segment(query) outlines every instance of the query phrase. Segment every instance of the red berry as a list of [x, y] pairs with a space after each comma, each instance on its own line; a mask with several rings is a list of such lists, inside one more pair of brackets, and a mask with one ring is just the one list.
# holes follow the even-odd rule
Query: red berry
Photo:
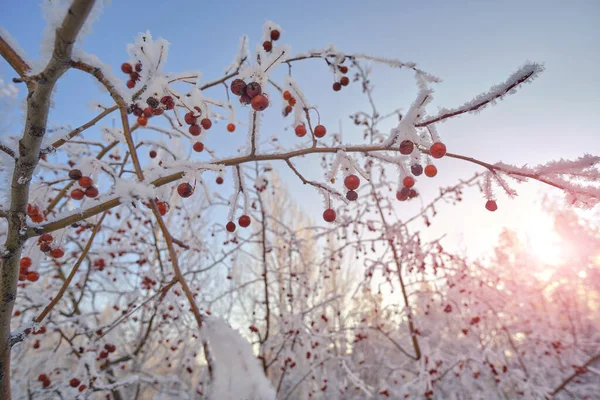
[[420, 176], [423, 172], [423, 167], [419, 164], [413, 164], [411, 167], [411, 171], [414, 176]]
[[196, 123], [197, 121], [197, 117], [195, 117], [193, 112], [189, 112], [185, 114], [184, 119], [185, 121], [188, 125], [192, 125]]
[[86, 385], [82, 385], [80, 386], [79, 386], [78, 390], [79, 392], [83, 392], [87, 387]]
[[77, 169], [74, 169], [68, 172], [70, 173], [68, 174], [69, 178], [73, 180], [77, 180], [81, 178], [82, 177], [82, 173], [81, 171]]
[[256, 96], [261, 94], [262, 90], [261, 85], [257, 82], [250, 82], [246, 87], [245, 92], [250, 98], [254, 98]]
[[414, 144], [412, 141], [408, 140], [403, 140], [400, 145], [400, 153], [404, 155], [408, 155], [412, 153], [414, 149]]
[[317, 125], [314, 130], [314, 133], [315, 137], [320, 138], [324, 137], [326, 133], [326, 128], [322, 125]]
[[236, 227], [236, 225], [233, 221], [229, 221], [226, 225], [226, 230], [231, 233], [235, 231]]
[[63, 250], [59, 248], [55, 248], [50, 251], [49, 254], [52, 258], [61, 258], [64, 256], [64, 252]]
[[136, 81], [140, 79], [140, 75], [136, 72], [132, 72], [131, 74], [130, 72], [130, 79], [134, 81]]
[[40, 215], [35, 215], [30, 217], [33, 222], [36, 223], [40, 223], [44, 221], [44, 216]]
[[204, 144], [201, 142], [195, 142], [193, 146], [193, 150], [197, 152], [202, 152], [204, 149]]
[[340, 72], [343, 72], [341, 73], [346, 74], [348, 71], [348, 67], [346, 66], [340, 66], [339, 68]]
[[77, 200], [81, 200], [85, 196], [85, 192], [83, 190], [79, 189], [75, 189], [71, 191], [70, 195], [72, 199]]
[[90, 177], [84, 176], [86, 177], [83, 177], [78, 180], [79, 186], [81, 186], [83, 188], [87, 188], [93, 185], [93, 181]]
[[91, 186], [85, 190], [85, 196], [89, 197], [90, 198], [94, 198], [98, 196], [99, 192], [97, 188], [93, 186]]
[[181, 183], [178, 187], [178, 193], [181, 197], [186, 198], [190, 197], [194, 192], [194, 188], [188, 183]]
[[20, 259], [20, 267], [25, 269], [30, 267], [32, 265], [32, 261], [31, 258], [27, 257], [24, 257]]
[[336, 219], [336, 211], [330, 208], [328, 209], [326, 209], [323, 214], [323, 219], [327, 222], [334, 222]]
[[135, 66], [135, 70], [138, 72], [141, 72], [142, 70], [142, 65], [141, 63], [137, 63]]
[[302, 123], [301, 125], [297, 125], [295, 128], [295, 132], [296, 136], [301, 137], [305, 136], [307, 132], [307, 131], [304, 125]]
[[131, 64], [127, 63], [123, 63], [121, 66], [121, 68], [122, 72], [126, 74], [130, 74], [133, 70]]
[[205, 118], [201, 120], [201, 126], [206, 130], [210, 129], [212, 125], [211, 119]]
[[418, 196], [418, 192], [416, 190], [412, 189], [411, 190], [410, 188], [408, 196], [410, 200], [411, 199]]
[[498, 208], [496, 201], [492, 200], [488, 200], [485, 205], [485, 208], [490, 211], [493, 212], [497, 210]]
[[240, 97], [240, 103], [245, 105], [250, 104], [252, 99], [245, 93], [243, 93]]
[[238, 223], [239, 225], [244, 228], [248, 227], [251, 223], [251, 218], [247, 215], [243, 215], [239, 218]]
[[76, 378], [72, 378], [69, 383], [71, 387], [73, 387], [74, 388], [79, 386], [80, 384], [80, 380]]
[[246, 87], [246, 83], [243, 80], [239, 79], [235, 79], [231, 84], [231, 88], [232, 93], [239, 96], [243, 94]]
[[156, 203], [159, 213], [163, 216], [168, 212], [170, 208], [168, 203], [164, 202], [158, 202]]
[[230, 122], [227, 126], [228, 133], [229, 132], [234, 132], [236, 127], [235, 124], [231, 123]]
[[352, 174], [350, 175], [349, 175], [345, 178], [344, 183], [345, 187], [350, 190], [355, 190], [359, 187], [360, 183], [360, 179], [357, 175]]
[[148, 120], [145, 116], [141, 116], [137, 118], [137, 121], [138, 125], [142, 126], [146, 126], [148, 122]]
[[216, 178], [216, 183], [220, 185], [221, 184], [223, 184], [224, 180], [223, 178], [219, 176], [219, 177]]
[[348, 77], [344, 76], [340, 79], [340, 84], [343, 86], [347, 86], [349, 83], [350, 82]]
[[46, 388], [50, 386], [51, 385], [51, 381], [49, 379], [47, 380], [42, 381], [42, 384], [44, 388]]
[[38, 377], [38, 381], [44, 381], [48, 380], [48, 376], [45, 374], [40, 374]]
[[407, 200], [409, 195], [410, 189], [405, 187], [404, 186], [401, 190], [396, 193], [396, 198], [401, 201], [403, 201]]
[[349, 201], [353, 201], [357, 200], [358, 196], [357, 192], [351, 190], [347, 192], [346, 197]]
[[271, 52], [273, 46], [271, 41], [266, 41], [264, 42], [263, 43], [263, 49], [267, 52]]
[[44, 242], [48, 243], [53, 241], [53, 239], [52, 235], [48, 233], [45, 233], [41, 235], [39, 240], [42, 242]]
[[276, 41], [280, 38], [280, 32], [277, 30], [272, 30], [270, 34], [270, 36], [271, 40]]
[[425, 175], [428, 177], [433, 177], [437, 175], [437, 168], [433, 165], [427, 165], [425, 168]]
[[160, 115], [164, 113], [164, 109], [162, 108], [157, 108], [153, 109], [153, 114], [156, 115]]
[[285, 116], [289, 115], [292, 111], [293, 110], [292, 106], [289, 105], [285, 107], [283, 114]]
[[149, 153], [150, 158], [155, 158], [157, 156], [157, 152], [155, 150], [151, 150]]
[[188, 131], [192, 136], [196, 136], [200, 135], [201, 131], [200, 125], [194, 124], [189, 127]]
[[50, 244], [46, 243], [41, 243], [40, 246], [40, 250], [45, 253], [51, 251], [51, 247]]
[[269, 105], [269, 101], [267, 97], [261, 94], [254, 96], [251, 100], [251, 104], [252, 108], [256, 111], [262, 111], [266, 109]]
[[410, 177], [411, 176], [407, 176], [403, 179], [403, 183], [404, 187], [410, 188], [414, 186], [415, 182], [414, 178]]
[[39, 215], [39, 207], [28, 204], [27, 209], [27, 213], [30, 217], [34, 216]]
[[291, 93], [288, 91], [284, 91], [283, 96], [284, 100], [289, 101], [292, 97]]
[[337, 82], [333, 83], [333, 90], [336, 91], [340, 91], [342, 87], [341, 83]]
[[146, 107], [143, 111], [143, 113], [146, 118], [150, 118], [154, 113], [154, 112], [153, 108], [149, 107]]
[[443, 143], [439, 142], [435, 142], [430, 148], [430, 153], [432, 157], [438, 159], [443, 157], [446, 153], [446, 147]]
[[289, 99], [288, 102], [290, 106], [294, 106], [296, 103], [296, 99], [292, 97], [292, 98]]
[[143, 114], [143, 110], [139, 107], [136, 105], [134, 105], [132, 112], [136, 117], [142, 116]]
[[127, 88], [131, 89], [135, 87], [135, 81], [133, 80], [128, 80], [126, 84]]
[[175, 106], [175, 104], [173, 98], [170, 96], [163, 96], [160, 101], [161, 103], [165, 105], [166, 109], [170, 110], [174, 108]]

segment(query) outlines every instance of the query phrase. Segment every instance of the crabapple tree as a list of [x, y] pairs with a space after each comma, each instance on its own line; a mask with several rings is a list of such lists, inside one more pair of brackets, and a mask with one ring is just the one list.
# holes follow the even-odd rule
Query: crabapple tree
[[[515, 196], [511, 183], [535, 180], [563, 192], [569, 204], [590, 209], [600, 201], [598, 157], [586, 154], [576, 160], [551, 162], [535, 167], [491, 163], [447, 149], [442, 138], [444, 121], [479, 111], [511, 95], [543, 71], [541, 64], [526, 63], [501, 83], [457, 107], [427, 112], [440, 79], [409, 62], [344, 52], [333, 47], [293, 54], [282, 28], [268, 20], [253, 51], [249, 37], [244, 37], [224, 75], [205, 82], [200, 72], [169, 72], [169, 42], [145, 32], [126, 45], [122, 65], [110, 67], [78, 45], [103, 6], [95, 0], [75, 0], [44, 4], [48, 25], [40, 60], [31, 61], [7, 32], [0, 32], [0, 53], [16, 73], [13, 83], [26, 92], [22, 131], [0, 143], [4, 181], [0, 209], [2, 246], [0, 256], [0, 398], [12, 398], [177, 398], [254, 399], [311, 397], [345, 398], [461, 396], [493, 390], [500, 396], [543, 396], [566, 392], [571, 382], [582, 381], [578, 394], [587, 394], [593, 382], [583, 376], [598, 358], [587, 335], [598, 327], [579, 315], [572, 339], [558, 339], [569, 325], [552, 323], [563, 299], [574, 313], [587, 309], [564, 288], [551, 287], [548, 296], [553, 314], [542, 314], [556, 339], [550, 342], [533, 334], [514, 308], [525, 307], [533, 316], [540, 303], [535, 298], [544, 283], [531, 281], [521, 304], [497, 290], [499, 284], [511, 291], [512, 274], [468, 262], [444, 251], [439, 241], [426, 243], [406, 225], [414, 221], [431, 222], [437, 201], [460, 198], [464, 187], [479, 186], [489, 212], [498, 210], [494, 189]], [[331, 90], [341, 95], [355, 84], [365, 93], [370, 109], [352, 114], [354, 125], [365, 140], [348, 143], [313, 103], [318, 93], [304, 93], [292, 70], [305, 67], [332, 76]], [[85, 74], [100, 85], [112, 104], [97, 103], [98, 115], [76, 128], [48, 126], [54, 88], [67, 71]], [[411, 219], [402, 221], [394, 217], [395, 204], [419, 198], [419, 180], [437, 177], [436, 160], [444, 157], [479, 165], [483, 172], [444, 191]], [[412, 103], [381, 113], [377, 109], [369, 77], [373, 63], [412, 74], [418, 91]], [[317, 226], [277, 205], [284, 194], [274, 169], [284, 170], [314, 189], [314, 198], [323, 200], [321, 225]], [[223, 154], [209, 139], [223, 125], [228, 134], [244, 138], [242, 147]], [[266, 120], [280, 117], [293, 134], [264, 136]], [[323, 179], [308, 178], [304, 164], [321, 161]], [[343, 270], [353, 256], [364, 266], [364, 278]], [[399, 292], [399, 300], [388, 306], [375, 286]], [[549, 343], [549, 365], [534, 364]], [[461, 388], [447, 382], [451, 373], [461, 379]], [[119, 126], [104, 125], [108, 116], [118, 116]], [[576, 366], [573, 377], [562, 373], [569, 362]], [[523, 347], [540, 342], [534, 353]], [[381, 129], [381, 123], [392, 121], [392, 129]], [[229, 324], [243, 327], [243, 335]]]

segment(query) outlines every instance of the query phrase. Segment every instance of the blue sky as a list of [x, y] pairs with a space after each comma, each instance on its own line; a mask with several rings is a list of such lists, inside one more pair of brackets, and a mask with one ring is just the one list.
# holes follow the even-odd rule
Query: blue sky
[[[154, 36], [162, 36], [172, 43], [167, 69], [171, 71], [200, 70], [207, 79], [218, 77], [232, 60], [241, 35], [248, 34], [253, 47], [259, 42], [262, 24], [270, 18], [286, 30], [281, 40], [291, 45], [294, 53], [333, 44], [347, 53], [359, 52], [417, 62], [420, 67], [442, 78], [431, 110], [458, 105], [503, 80], [527, 60], [545, 63], [546, 70], [539, 79], [495, 107], [445, 123], [438, 128], [450, 151], [492, 162], [501, 161], [518, 164], [537, 164], [557, 158], [573, 158], [585, 152], [600, 154], [600, 23], [600, 1], [371, 1], [253, 1], [149, 1], [114, 1], [107, 6], [84, 43], [84, 50], [97, 55], [116, 70], [126, 58], [125, 45], [138, 33], [149, 29]], [[494, 214], [485, 211], [480, 194], [474, 192], [466, 196], [464, 204], [439, 219], [433, 234], [448, 233], [457, 243], [462, 239], [476, 247], [495, 240], [495, 235], [502, 225], [521, 224], [524, 218], [540, 211], [535, 199], [542, 186], [531, 184], [521, 189], [522, 196], [515, 201], [499, 196], [500, 209]], [[359, 141], [359, 134], [353, 134], [348, 114], [364, 108], [365, 103], [357, 87], [336, 94], [331, 91], [331, 77], [321, 64], [313, 61], [293, 70], [296, 78], [312, 101], [320, 106], [323, 121], [335, 130], [342, 120], [346, 141]], [[93, 82], [78, 72], [70, 72], [58, 88], [51, 120], [57, 123], [80, 125], [95, 114], [85, 106], [93, 99], [102, 98]], [[4, 5], [0, 18], [0, 26], [8, 30], [33, 59], [37, 56], [44, 23], [37, 0]], [[408, 73], [376, 68], [375, 93], [382, 110], [409, 106], [416, 91]], [[421, 184], [424, 201], [436, 195], [438, 187], [472, 175], [479, 168], [456, 160], [444, 160], [439, 163], [440, 174], [436, 179]], [[320, 197], [294, 180], [290, 180], [290, 188], [298, 193], [298, 198], [318, 219]], [[226, 152], [231, 140], [223, 134], [212, 137], [212, 146]], [[272, 131], [289, 136], [290, 132], [284, 132], [276, 110], [264, 122], [274, 121]], [[14, 76], [7, 64], [1, 61], [0, 76], [7, 81]], [[307, 175], [322, 177], [317, 165], [304, 165]], [[407, 212], [417, 210], [420, 204], [407, 205]], [[17, 119], [11, 128], [20, 130]]]

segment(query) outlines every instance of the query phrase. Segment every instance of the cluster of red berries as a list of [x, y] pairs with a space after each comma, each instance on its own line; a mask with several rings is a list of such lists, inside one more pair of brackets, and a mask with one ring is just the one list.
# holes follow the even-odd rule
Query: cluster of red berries
[[36, 282], [39, 278], [39, 273], [35, 271], [28, 271], [32, 264], [32, 261], [30, 257], [23, 257], [20, 261], [19, 281], [25, 281]]
[[[313, 132], [315, 137], [320, 138], [324, 137], [327, 131], [325, 127], [324, 126], [319, 124], [315, 127]], [[306, 135], [307, 131], [307, 130], [304, 123], [301, 123], [295, 127], [295, 132], [296, 136], [300, 137], [304, 137]]]
[[80, 188], [73, 189], [70, 194], [71, 198], [75, 200], [82, 200], [86, 196], [90, 198], [94, 198], [98, 196], [99, 192], [97, 188], [94, 185], [92, 178], [83, 175], [81, 171], [77, 169], [74, 169], [69, 172], [69, 178], [75, 181], [79, 184]]
[[269, 100], [262, 92], [262, 86], [257, 82], [251, 82], [247, 85], [243, 79], [235, 79], [231, 84], [230, 88], [232, 93], [240, 97], [240, 103], [245, 104], [250, 104], [255, 111], [264, 111], [269, 105]]
[[271, 52], [273, 45], [272, 41], [277, 41], [280, 37], [280, 32], [277, 30], [271, 30], [270, 35], [270, 40], [264, 41], [263, 44], [263, 49], [268, 52]]
[[129, 89], [135, 88], [136, 82], [140, 80], [140, 76], [139, 74], [142, 70], [142, 64], [138, 62], [133, 66], [129, 63], [124, 63], [120, 66], [123, 73], [128, 74], [130, 78], [126, 84]]
[[[247, 228], [251, 223], [251, 218], [247, 215], [241, 215], [238, 220], [238, 224], [243, 228]], [[226, 230], [231, 233], [235, 231], [236, 230], [236, 226], [235, 222], [231, 221], [229, 221], [226, 225]]]
[[28, 204], [27, 211], [27, 213], [31, 220], [35, 223], [40, 223], [44, 221], [45, 217], [43, 213], [41, 213], [39, 207]]
[[[342, 76], [344, 77], [341, 77], [339, 82], [334, 82], [333, 86], [333, 90], [335, 91], [339, 91], [341, 90], [343, 86], [348, 86], [350, 82], [349, 78], [346, 76]], [[348, 71], [348, 67], [346, 66], [341, 65], [337, 68], [345, 75]]]
[[43, 387], [46, 388], [50, 386], [51, 384], [51, 382], [49, 378], [46, 374], [40, 374], [38, 377], [38, 381], [42, 382]]
[[37, 243], [40, 247], [41, 251], [48, 254], [53, 258], [62, 258], [65, 253], [61, 248], [55, 247], [57, 248], [52, 248], [53, 236], [48, 233], [43, 233], [39, 238]]
[[283, 113], [284, 117], [285, 117], [291, 113], [293, 109], [293, 107], [296, 103], [296, 100], [289, 91], [288, 92], [287, 90], [283, 92], [283, 99], [288, 102], [288, 104], [285, 108]]
[[129, 106], [127, 111], [137, 117], [137, 121], [138, 125], [142, 126], [146, 126], [150, 117], [159, 115], [163, 114], [165, 110], [171, 110], [175, 108], [175, 103], [172, 97], [167, 95], [162, 97], [159, 102], [156, 98], [151, 96], [146, 99], [147, 106], [143, 108], [139, 105], [135, 103]]

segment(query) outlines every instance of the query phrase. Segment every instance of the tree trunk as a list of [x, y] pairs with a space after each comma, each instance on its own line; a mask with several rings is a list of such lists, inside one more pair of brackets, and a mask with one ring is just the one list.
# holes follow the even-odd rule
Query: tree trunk
[[27, 112], [24, 133], [20, 141], [11, 184], [10, 207], [8, 214], [8, 233], [0, 261], [0, 399], [11, 400], [10, 375], [10, 358], [11, 342], [10, 324], [17, 291], [19, 264], [23, 245], [28, 238], [26, 233], [27, 221], [27, 208], [31, 178], [40, 158], [40, 146], [45, 135], [52, 92], [56, 82], [70, 67], [72, 50], [78, 34], [93, 6], [96, 0], [75, 0], [67, 12], [61, 25], [57, 30], [52, 57], [43, 71], [28, 81]]

